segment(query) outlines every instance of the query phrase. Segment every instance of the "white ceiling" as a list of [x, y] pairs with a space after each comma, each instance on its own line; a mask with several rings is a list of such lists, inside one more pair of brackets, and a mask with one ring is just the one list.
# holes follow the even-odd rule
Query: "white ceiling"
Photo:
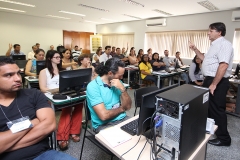
[[[72, 18], [68, 20], [61, 19], [67, 21], [71, 21], [78, 22], [86, 20], [91, 21], [97, 22], [101, 24], [108, 23], [113, 23], [109, 21], [101, 20], [101, 18], [105, 18], [114, 20], [118, 22], [129, 21], [137, 20], [138, 19], [128, 17], [123, 15], [124, 14], [130, 15], [144, 19], [152, 18], [157, 17], [168, 17], [161, 14], [151, 10], [158, 9], [170, 13], [174, 16], [193, 14], [211, 12], [205, 8], [196, 3], [204, 0], [135, 0], [135, 1], [144, 5], [144, 7], [140, 6], [136, 6], [119, 0], [12, 0], [14, 1], [31, 4], [35, 5], [37, 7], [30, 7], [13, 4], [8, 3], [0, 1], [0, 7], [15, 9], [26, 11], [25, 13], [21, 13], [15, 12], [13, 13], [49, 18], [45, 15], [51, 15]], [[239, 9], [240, 5], [240, 0], [208, 0], [220, 9], [218, 11], [237, 9]], [[82, 4], [103, 9], [110, 11], [106, 12], [82, 7], [77, 5]], [[84, 17], [57, 12], [61, 10], [87, 15]], [[11, 11], [5, 11], [0, 9], [1, 12], [13, 12]]]

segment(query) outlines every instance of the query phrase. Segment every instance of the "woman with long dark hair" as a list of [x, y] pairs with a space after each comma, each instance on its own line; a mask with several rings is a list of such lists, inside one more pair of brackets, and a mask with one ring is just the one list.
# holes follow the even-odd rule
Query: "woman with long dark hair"
[[69, 49], [65, 49], [64, 51], [63, 49], [62, 57], [63, 55], [62, 62], [62, 68], [66, 70], [72, 70], [77, 68], [77, 61], [76, 63], [73, 59], [73, 57], [70, 50]]
[[192, 61], [192, 64], [190, 65], [189, 72], [189, 76], [191, 81], [190, 83], [195, 85], [202, 86], [203, 82], [203, 76], [201, 71], [202, 65], [202, 60], [196, 55]]
[[[80, 140], [80, 136], [79, 136], [81, 128], [82, 123], [82, 109], [83, 105], [79, 104], [74, 106], [74, 110], [70, 107], [63, 108], [61, 114], [58, 126], [57, 137], [58, 145], [60, 150], [64, 150], [68, 149], [68, 144], [69, 136], [73, 141], [74, 142], [79, 142]], [[61, 64], [61, 56], [57, 51], [53, 50], [49, 50], [46, 55], [46, 68], [41, 71], [39, 77], [39, 85], [42, 92], [46, 92], [50, 89], [60, 88], [59, 87], [59, 73], [62, 69]]]
[[152, 60], [150, 62], [152, 66], [153, 70], [154, 71], [165, 70], [165, 63], [161, 60], [163, 59], [159, 59], [159, 55], [156, 51], [152, 56]]
[[42, 49], [38, 49], [37, 51], [36, 49], [35, 57], [34, 59], [28, 60], [28, 61], [25, 68], [25, 75], [28, 76], [36, 76], [36, 61], [44, 60], [45, 56], [45, 51]]
[[139, 49], [137, 57], [137, 59], [140, 63], [142, 57], [144, 53], [143, 49]]
[[137, 59], [135, 52], [135, 51], [134, 47], [132, 47], [129, 54], [128, 58], [130, 65], [133, 65], [138, 66], [139, 62]]
[[149, 58], [147, 54], [145, 54], [142, 56], [141, 63], [139, 65], [139, 69], [141, 73], [141, 78], [144, 80], [149, 80], [155, 83], [156, 87], [157, 85], [157, 81], [156, 76], [151, 75], [152, 69], [152, 67], [150, 63], [149, 62]]
[[98, 63], [99, 65], [99, 59], [102, 53], [102, 51], [99, 47], [99, 50], [98, 48], [96, 52], [92, 57], [92, 64], [95, 68]]
[[150, 47], [147, 51], [148, 57], [149, 57], [149, 61], [153, 60], [152, 59], [152, 49]]

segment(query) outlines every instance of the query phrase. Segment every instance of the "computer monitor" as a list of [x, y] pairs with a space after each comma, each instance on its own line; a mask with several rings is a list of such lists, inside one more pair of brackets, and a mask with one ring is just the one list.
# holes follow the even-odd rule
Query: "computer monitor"
[[26, 60], [26, 55], [12, 55], [12, 59], [15, 60]]
[[174, 88], [179, 86], [179, 84], [175, 84], [161, 89], [159, 89], [155, 91], [150, 92], [146, 94], [142, 95], [142, 104], [140, 108], [138, 123], [137, 135], [143, 135], [146, 131], [150, 129], [151, 118], [155, 111], [156, 109], [155, 102], [156, 104], [156, 95], [158, 94]]
[[40, 61], [36, 61], [36, 75], [39, 75], [40, 71], [46, 68], [46, 61], [44, 60]]
[[27, 60], [15, 60], [16, 63], [20, 69], [23, 68], [23, 70], [26, 66], [27, 62]]
[[74, 90], [77, 94], [77, 95], [81, 95], [80, 94], [81, 89], [86, 88], [87, 84], [91, 81], [92, 73], [92, 68], [89, 68], [85, 69], [81, 69], [73, 70], [61, 71], [59, 74], [60, 79], [59, 80], [59, 93], [66, 92]]

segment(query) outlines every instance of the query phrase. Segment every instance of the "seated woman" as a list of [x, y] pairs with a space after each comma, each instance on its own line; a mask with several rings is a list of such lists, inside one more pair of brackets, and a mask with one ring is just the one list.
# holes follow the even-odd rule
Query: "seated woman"
[[191, 81], [190, 83], [195, 85], [202, 86], [203, 82], [203, 76], [201, 71], [202, 65], [202, 60], [196, 55], [192, 61], [192, 64], [190, 65], [189, 72], [189, 76]]
[[96, 66], [97, 65], [99, 64], [99, 60], [101, 53], [102, 55], [102, 50], [101, 49], [97, 49], [96, 53], [93, 55], [92, 60], [92, 64], [95, 68]]
[[78, 64], [76, 64], [78, 63], [74, 61], [70, 50], [69, 49], [65, 49], [64, 51], [63, 49], [62, 57], [63, 55], [62, 62], [62, 68], [66, 70], [71, 70], [76, 69]]
[[[79, 136], [81, 128], [82, 122], [82, 110], [83, 104], [79, 104], [74, 106], [74, 110], [72, 110], [72, 107], [69, 107], [63, 108], [61, 114], [58, 126], [57, 134], [57, 138], [58, 144], [60, 150], [64, 150], [68, 149], [68, 144], [69, 136], [73, 141], [74, 142], [79, 142], [80, 140], [80, 136]], [[46, 92], [50, 89], [60, 88], [59, 87], [59, 71], [61, 71], [62, 70], [61, 65], [61, 57], [59, 53], [57, 51], [53, 50], [49, 50], [46, 55], [46, 68], [41, 71], [39, 77], [39, 82], [40, 88], [42, 92]]]
[[152, 56], [152, 60], [150, 62], [152, 66], [153, 70], [154, 71], [165, 70], [165, 63], [161, 60], [163, 59], [159, 59], [159, 54], [155, 52]]
[[137, 59], [140, 63], [142, 57], [144, 53], [143, 49], [140, 49], [138, 52]]
[[152, 59], [152, 49], [150, 47], [147, 51], [148, 57], [149, 57], [149, 61], [153, 60]]
[[81, 69], [92, 68], [92, 80], [96, 78], [98, 76], [95, 72], [95, 68], [91, 65], [90, 58], [91, 57], [87, 54], [81, 54], [78, 59], [78, 61], [80, 65], [77, 69]]
[[[174, 60], [175, 64], [175, 68], [179, 68], [183, 66], [184, 65], [182, 59], [180, 57], [180, 53], [178, 50], [176, 53], [176, 58]], [[181, 74], [181, 79], [185, 81], [186, 85], [187, 84], [189, 83], [189, 79], [187, 73], [183, 72]]]
[[149, 80], [155, 83], [156, 87], [157, 85], [157, 80], [156, 78], [158, 77], [151, 75], [152, 69], [152, 67], [150, 63], [149, 62], [149, 58], [147, 54], [144, 54], [142, 57], [141, 63], [139, 65], [139, 69], [141, 73], [141, 78], [144, 80]]
[[28, 76], [36, 76], [36, 61], [44, 60], [45, 56], [45, 51], [43, 49], [40, 49], [36, 50], [35, 58], [37, 59], [35, 59], [29, 60], [26, 65], [25, 70], [25, 75]]
[[130, 65], [138, 66], [139, 62], [135, 54], [135, 50], [133, 46], [130, 50], [130, 54], [129, 54], [128, 58]]

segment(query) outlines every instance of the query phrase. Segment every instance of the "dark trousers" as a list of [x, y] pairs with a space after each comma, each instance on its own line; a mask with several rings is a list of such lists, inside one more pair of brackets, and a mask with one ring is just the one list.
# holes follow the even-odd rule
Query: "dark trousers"
[[235, 74], [233, 75], [238, 75], [240, 68], [240, 64], [237, 64], [236, 71], [235, 69]]
[[148, 75], [143, 79], [145, 80], [149, 80], [155, 83], [156, 87], [157, 85], [157, 77], [152, 75]]
[[[218, 125], [218, 128], [215, 134], [216, 134], [217, 138], [222, 142], [227, 142], [225, 143], [231, 142], [231, 138], [228, 132], [227, 127], [227, 118], [225, 110], [226, 110], [226, 95], [229, 88], [229, 80], [226, 78], [222, 78], [220, 82], [218, 84], [214, 92], [214, 94], [213, 96], [210, 92], [209, 100], [208, 117], [213, 119], [215, 120], [215, 124]], [[203, 87], [205, 87], [210, 88], [208, 87], [212, 84], [214, 77], [206, 77], [204, 80]]]

